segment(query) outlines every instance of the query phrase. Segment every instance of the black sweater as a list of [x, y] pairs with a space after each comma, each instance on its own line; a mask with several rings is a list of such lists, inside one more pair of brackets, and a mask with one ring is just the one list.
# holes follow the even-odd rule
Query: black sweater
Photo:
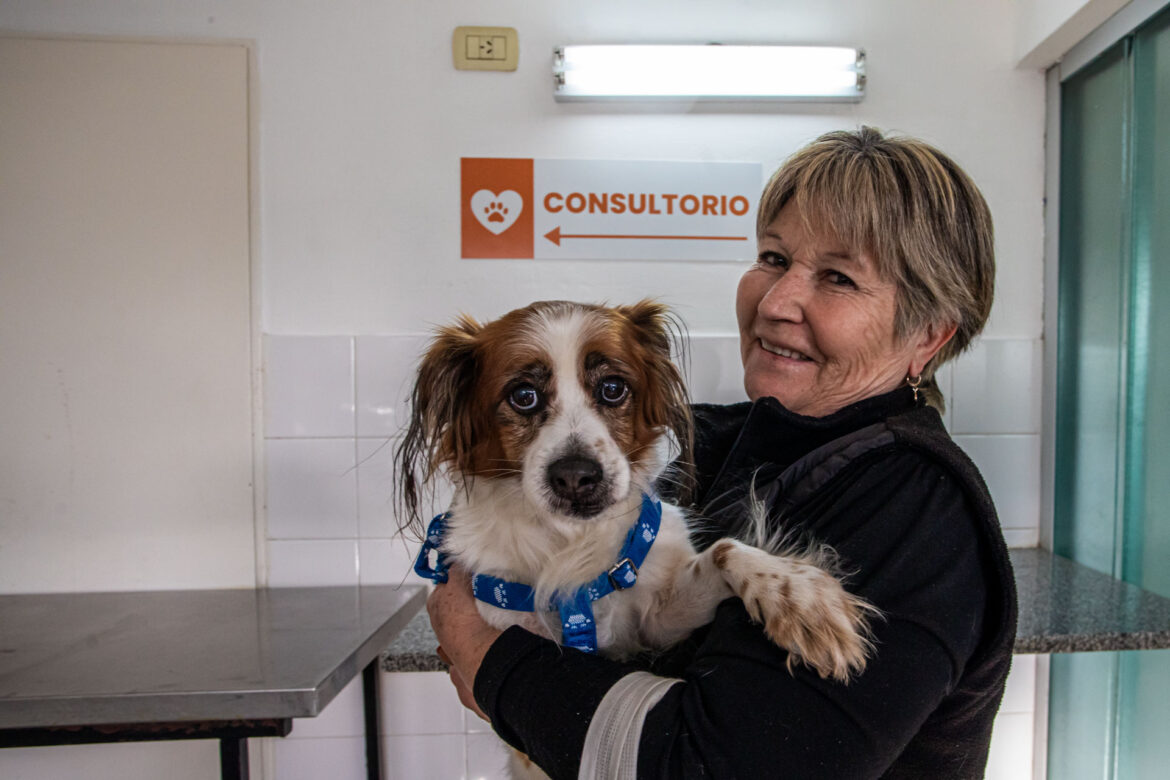
[[[652, 663], [652, 672], [682, 678], [647, 716], [639, 749], [639, 777], [926, 778], [977, 778], [983, 775], [992, 725], [1010, 662], [1016, 612], [1013, 579], [993, 506], [977, 470], [948, 437], [935, 410], [914, 405], [906, 388], [817, 419], [791, 414], [772, 399], [726, 407], [696, 407], [699, 507], [731, 532], [742, 512], [738, 505], [752, 476], [775, 524], [800, 537], [835, 548], [849, 589], [878, 607], [885, 617], [873, 625], [877, 650], [864, 673], [847, 686], [821, 679], [803, 667], [788, 673], [785, 651], [773, 646], [735, 598], [721, 604], [712, 624]], [[554, 778], [575, 778], [589, 722], [605, 692], [632, 667], [569, 650], [514, 626], [492, 645], [475, 680], [475, 696], [503, 739], [527, 753]]]

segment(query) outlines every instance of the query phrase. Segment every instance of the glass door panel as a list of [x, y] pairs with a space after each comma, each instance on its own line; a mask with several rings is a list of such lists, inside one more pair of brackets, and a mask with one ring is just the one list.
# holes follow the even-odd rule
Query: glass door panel
[[[1054, 551], [1170, 598], [1170, 350], [1170, 179], [1170, 10], [1165, 10], [1061, 85], [1060, 281]], [[1170, 651], [1054, 655], [1051, 661], [1048, 776], [1054, 780], [1143, 780], [1170, 777], [1170, 744], [1165, 727], [1170, 720]]]
[[1055, 513], [1059, 519], [1054, 530], [1055, 552], [1110, 574], [1114, 573], [1115, 521], [1119, 496], [1117, 480], [1121, 417], [1122, 338], [1124, 313], [1123, 284], [1120, 260], [1124, 244], [1123, 207], [1127, 200], [1126, 143], [1129, 77], [1126, 41], [1119, 44], [1062, 86], [1059, 347], [1057, 390], [1057, 447]]
[[[1123, 579], [1170, 598], [1170, 353], [1170, 103], [1170, 12], [1165, 12], [1135, 33], [1133, 47], [1134, 97], [1133, 120], [1132, 272], [1129, 289], [1130, 305], [1129, 373], [1124, 534]], [[1170, 720], [1170, 651], [1123, 653], [1119, 667], [1117, 777], [1138, 779], [1170, 777], [1170, 741], [1167, 737], [1167, 724]]]
[[[1126, 238], [1123, 227], [1127, 194], [1127, 111], [1130, 80], [1127, 42], [1122, 41], [1061, 87], [1061, 147], [1059, 336], [1054, 551], [1113, 575], [1119, 495], [1119, 445], [1122, 439], [1123, 340], [1125, 303], [1121, 260]], [[1053, 655], [1050, 666], [1049, 743], [1048, 777], [1054, 780], [1098, 780], [1111, 777], [1119, 661], [1116, 653]]]
[[1128, 404], [1130, 438], [1127, 455], [1127, 492], [1124, 578], [1170, 598], [1170, 431], [1170, 222], [1170, 12], [1164, 12], [1134, 35], [1134, 110], [1133, 267], [1131, 289], [1131, 377]]

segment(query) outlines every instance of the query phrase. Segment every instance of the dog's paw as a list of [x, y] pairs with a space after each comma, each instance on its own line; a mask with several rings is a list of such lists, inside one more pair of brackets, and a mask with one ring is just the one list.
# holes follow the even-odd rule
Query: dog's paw
[[778, 645], [789, 651], [789, 669], [802, 662], [823, 677], [847, 682], [850, 677], [863, 671], [872, 648], [868, 621], [880, 615], [875, 608], [847, 591], [835, 577], [813, 563], [798, 556], [772, 555], [731, 540], [722, 540], [712, 547], [713, 558], [753, 619], [762, 625], [767, 636]]
[[508, 773], [511, 780], [549, 780], [549, 776], [545, 773], [525, 754], [511, 747], [509, 753]]

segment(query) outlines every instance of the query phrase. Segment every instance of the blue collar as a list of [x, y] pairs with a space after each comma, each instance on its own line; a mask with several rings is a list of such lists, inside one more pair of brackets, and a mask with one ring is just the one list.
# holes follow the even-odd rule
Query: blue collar
[[[628, 533], [614, 566], [571, 593], [555, 595], [546, 609], [559, 611], [562, 627], [562, 644], [592, 653], [597, 649], [596, 628], [591, 603], [617, 590], [628, 589], [636, 583], [639, 570], [659, 532], [662, 513], [661, 503], [643, 493], [640, 517]], [[534, 612], [534, 589], [529, 585], [507, 581], [491, 575], [475, 574], [472, 579], [473, 593], [477, 599], [493, 606], [514, 611]], [[428, 528], [427, 535], [415, 564], [415, 572], [425, 578], [444, 584], [448, 578], [449, 559], [440, 549], [445, 531], [445, 524], [452, 514], [448, 512], [435, 517]], [[431, 551], [436, 551], [435, 564], [431, 564]]]

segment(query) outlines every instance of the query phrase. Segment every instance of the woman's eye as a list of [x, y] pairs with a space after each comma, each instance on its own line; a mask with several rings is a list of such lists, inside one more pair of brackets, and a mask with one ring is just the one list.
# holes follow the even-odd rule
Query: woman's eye
[[609, 377], [601, 381], [597, 388], [597, 394], [600, 401], [607, 405], [615, 406], [623, 402], [629, 394], [629, 386], [623, 379], [616, 377]]
[[835, 271], [830, 271], [827, 276], [830, 282], [835, 285], [839, 286], [855, 288], [857, 286], [850, 277], [842, 273]]
[[541, 405], [541, 395], [536, 389], [530, 385], [520, 385], [511, 390], [507, 399], [511, 407], [518, 412], [522, 414], [530, 414], [538, 411]]
[[788, 264], [788, 260], [778, 253], [770, 251], [761, 251], [758, 256], [758, 262], [763, 265], [779, 268], [786, 268]]

